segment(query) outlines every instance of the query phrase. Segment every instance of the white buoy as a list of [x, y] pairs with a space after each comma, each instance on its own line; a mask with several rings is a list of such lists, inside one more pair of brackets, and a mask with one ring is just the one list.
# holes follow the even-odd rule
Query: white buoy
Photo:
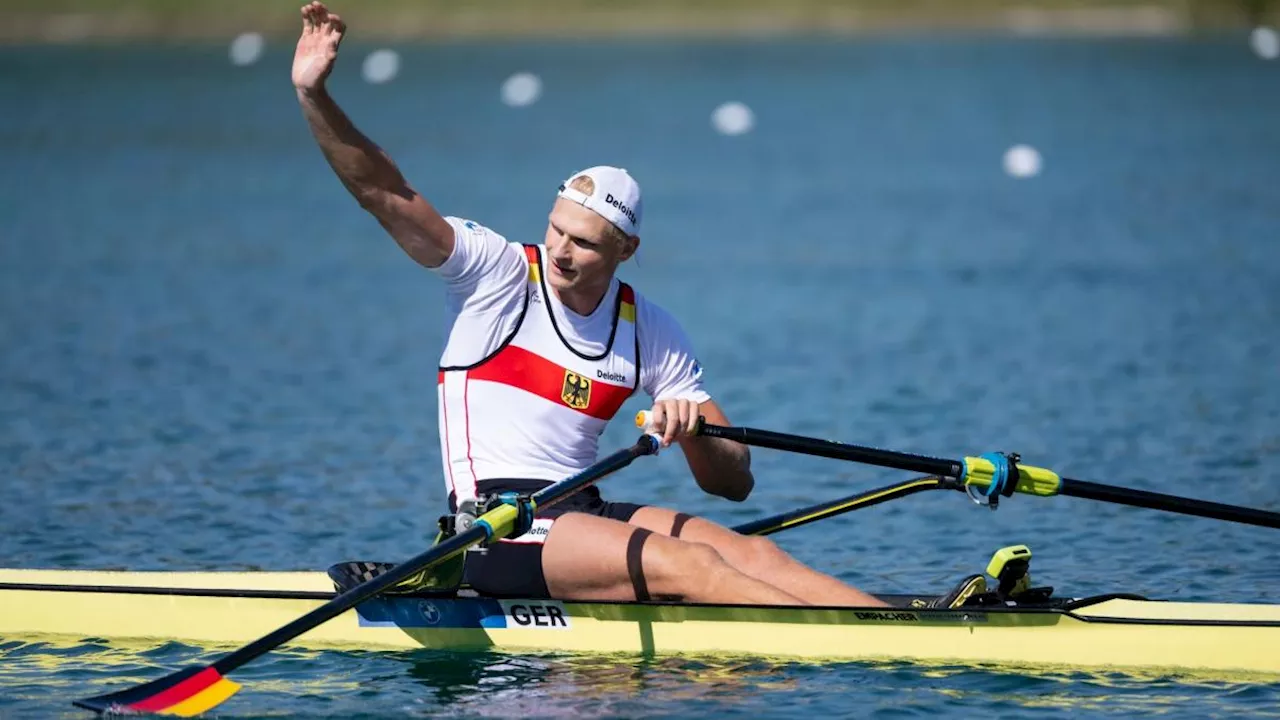
[[1250, 43], [1253, 50], [1259, 57], [1268, 60], [1274, 60], [1280, 57], [1280, 34], [1275, 29], [1265, 26], [1260, 26], [1253, 30], [1250, 37]]
[[372, 52], [365, 58], [362, 68], [362, 76], [368, 83], [379, 84], [391, 81], [398, 74], [400, 63], [399, 55], [393, 50], [389, 49], [380, 49]]
[[731, 101], [722, 104], [715, 109], [712, 115], [711, 122], [716, 131], [726, 135], [737, 136], [748, 132], [754, 127], [754, 115], [751, 109], [741, 102]]
[[1007, 174], [1016, 178], [1027, 178], [1037, 176], [1042, 170], [1042, 159], [1040, 154], [1035, 148], [1028, 145], [1020, 144], [1008, 149], [1004, 155], [1003, 162], [1004, 169]]
[[229, 56], [232, 63], [238, 66], [250, 66], [259, 60], [265, 47], [265, 41], [261, 33], [247, 32], [239, 35], [231, 43], [229, 49]]
[[519, 72], [506, 79], [502, 85], [500, 93], [502, 102], [510, 107], [524, 107], [532, 104], [539, 99], [542, 89], [542, 82], [537, 75], [527, 72]]

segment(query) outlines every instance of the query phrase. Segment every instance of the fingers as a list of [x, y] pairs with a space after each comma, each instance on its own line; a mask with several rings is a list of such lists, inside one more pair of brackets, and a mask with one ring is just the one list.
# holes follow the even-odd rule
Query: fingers
[[329, 34], [336, 33], [340, 35], [345, 32], [346, 27], [339, 15], [330, 12], [322, 2], [312, 2], [301, 7], [304, 31], [313, 32], [318, 29], [322, 30]]
[[663, 448], [669, 444], [665, 437], [666, 431], [666, 415], [664, 403], [659, 402], [654, 405], [650, 412], [650, 414], [647, 433], [660, 435]]
[[678, 403], [671, 403], [672, 407], [668, 407], [665, 416], [665, 422], [663, 428], [663, 446], [669, 446], [676, 438], [680, 429], [679, 412]]
[[687, 436], [689, 433], [689, 418], [691, 414], [690, 402], [686, 401], [677, 401], [677, 412], [672, 424], [675, 425], [675, 429], [677, 436]]
[[312, 2], [302, 7], [301, 12], [304, 22], [304, 29], [314, 31], [324, 20], [327, 15], [327, 8], [322, 4], [318, 2]]
[[695, 435], [699, 419], [697, 403], [687, 400], [666, 400], [655, 403], [650, 413], [649, 426], [655, 432], [660, 433], [662, 445], [666, 447], [680, 437]]
[[693, 436], [697, 434], [698, 427], [700, 418], [697, 403], [688, 403], [689, 411], [685, 420], [684, 430], [686, 435]]

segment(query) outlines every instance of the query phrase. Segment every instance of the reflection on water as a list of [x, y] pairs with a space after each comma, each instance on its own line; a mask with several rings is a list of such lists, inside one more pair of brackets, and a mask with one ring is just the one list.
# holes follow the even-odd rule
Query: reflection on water
[[[221, 718], [287, 712], [309, 717], [356, 717], [376, 706], [377, 715], [499, 717], [528, 716], [598, 717], [708, 714], [762, 716], [850, 712], [841, 699], [854, 696], [869, 715], [1016, 711], [1021, 718], [1091, 714], [1175, 713], [1189, 702], [1213, 704], [1228, 697], [1233, 711], [1280, 715], [1280, 678], [1261, 676], [1155, 672], [1084, 671], [1067, 667], [968, 666], [898, 662], [807, 663], [744, 657], [640, 657], [629, 655], [504, 655], [499, 653], [323, 651], [284, 649], [251, 664], [235, 676], [246, 688], [218, 713]], [[173, 642], [154, 644], [107, 641], [29, 639], [0, 642], [0, 716], [44, 717], [70, 711], [69, 700], [142, 682], [183, 666], [210, 662], [230, 648], [204, 649]]]
[[469, 656], [450, 653], [425, 653], [407, 657], [409, 675], [430, 689], [436, 700], [463, 712], [488, 711], [503, 715], [520, 713], [526, 704], [534, 701], [543, 711], [553, 707], [565, 714], [599, 715], [621, 712], [623, 706], [643, 699], [662, 698], [663, 703], [720, 702], [731, 704], [744, 694], [796, 688], [795, 679], [783, 671], [786, 666], [750, 658], [646, 658], [630, 655], [580, 656]]

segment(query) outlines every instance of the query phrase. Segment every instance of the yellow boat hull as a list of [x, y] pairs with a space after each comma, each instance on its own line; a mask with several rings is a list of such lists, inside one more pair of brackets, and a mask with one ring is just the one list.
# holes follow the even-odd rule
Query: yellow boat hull
[[[1061, 608], [959, 610], [808, 608], [503, 600], [490, 598], [398, 596], [374, 599], [299, 637], [293, 644], [310, 647], [484, 649], [518, 652], [615, 653], [702, 655], [726, 654], [821, 660], [897, 659], [927, 662], [1180, 669], [1280, 674], [1280, 606], [1109, 599]], [[242, 644], [258, 638], [325, 602], [332, 594], [332, 582], [321, 572], [260, 573], [129, 573], [0, 569], [0, 637], [56, 636], [172, 640], [203, 644]]]

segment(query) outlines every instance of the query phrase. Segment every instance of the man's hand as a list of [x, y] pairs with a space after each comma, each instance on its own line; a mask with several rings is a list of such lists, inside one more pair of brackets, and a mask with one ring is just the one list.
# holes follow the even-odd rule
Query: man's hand
[[321, 88], [334, 66], [340, 43], [345, 33], [346, 26], [337, 14], [332, 14], [322, 2], [312, 2], [302, 7], [303, 29], [296, 48], [292, 71], [292, 80], [296, 89], [306, 92]]
[[663, 400], [655, 403], [649, 415], [649, 431], [661, 434], [663, 447], [668, 447], [675, 440], [681, 437], [693, 436], [696, 430], [699, 418], [699, 404], [689, 400]]

